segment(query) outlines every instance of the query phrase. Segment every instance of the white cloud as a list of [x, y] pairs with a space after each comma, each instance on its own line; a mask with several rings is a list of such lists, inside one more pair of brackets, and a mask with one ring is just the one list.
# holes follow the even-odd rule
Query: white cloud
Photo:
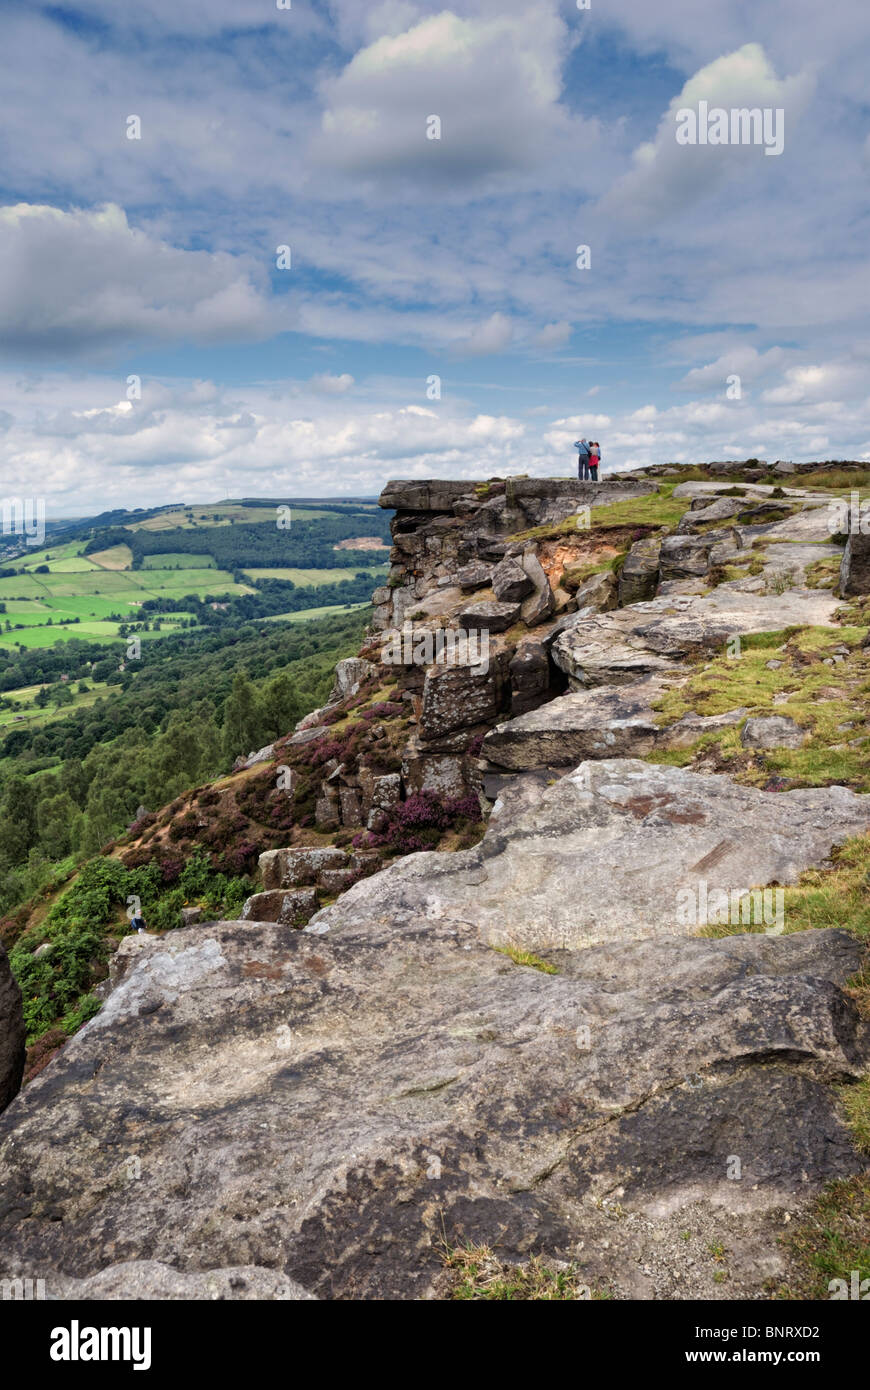
[[702, 67], [684, 85], [661, 119], [654, 139], [636, 147], [633, 166], [602, 199], [599, 212], [608, 220], [618, 217], [635, 225], [677, 218], [729, 177], [745, 179], [753, 174], [770, 175], [775, 159], [767, 158], [759, 145], [681, 145], [676, 141], [677, 113], [685, 107], [697, 110], [699, 101], [707, 101], [711, 108], [781, 108], [785, 113], [785, 146], [796, 139], [795, 126], [811, 96], [816, 82], [809, 71], [780, 81], [760, 44], [750, 42]]
[[[533, 0], [524, 6], [491, 8], [487, 14], [464, 18], [448, 9], [422, 18], [402, 32], [389, 31], [358, 51], [340, 74], [323, 82], [324, 109], [319, 132], [310, 149], [316, 164], [379, 183], [400, 181], [406, 191], [409, 181], [428, 190], [481, 189], [481, 180], [517, 171], [534, 171], [536, 180], [561, 148], [566, 157], [580, 136], [587, 150], [596, 142], [596, 123], [571, 117], [560, 101], [561, 66], [569, 46], [569, 35], [554, 5], [544, 0]], [[440, 138], [433, 138], [432, 116], [440, 122]]]
[[187, 251], [167, 245], [130, 226], [122, 209], [112, 203], [93, 210], [63, 211], [53, 206], [24, 204], [0, 207], [0, 347], [11, 353], [64, 354], [116, 345], [130, 341], [164, 342], [182, 339], [204, 342], [267, 336], [275, 327], [274, 315], [254, 282], [256, 269], [250, 262], [221, 252]]
[[454, 345], [456, 351], [469, 356], [481, 356], [499, 353], [507, 348], [513, 338], [513, 325], [509, 317], [497, 311], [484, 322], [476, 327], [467, 338], [458, 340]]
[[563, 347], [570, 339], [572, 332], [572, 325], [566, 321], [561, 321], [546, 325], [534, 338], [535, 345], [543, 349]]

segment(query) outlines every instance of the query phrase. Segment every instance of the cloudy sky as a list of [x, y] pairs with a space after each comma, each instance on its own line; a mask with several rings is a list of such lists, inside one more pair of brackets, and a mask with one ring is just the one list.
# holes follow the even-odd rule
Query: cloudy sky
[[[588, 0], [456, 0], [449, 8], [419, 0], [226, 0], [75, 0], [70, 5], [7, 0], [0, 7], [0, 61], [5, 95], [0, 146], [0, 494], [45, 495], [50, 515], [244, 495], [375, 494], [389, 477], [569, 473], [577, 435], [599, 438], [607, 467], [710, 458], [870, 458], [870, 279], [868, 256], [870, 6], [862, 0]], [[677, 143], [678, 110], [755, 106], [783, 111], [784, 149]]]

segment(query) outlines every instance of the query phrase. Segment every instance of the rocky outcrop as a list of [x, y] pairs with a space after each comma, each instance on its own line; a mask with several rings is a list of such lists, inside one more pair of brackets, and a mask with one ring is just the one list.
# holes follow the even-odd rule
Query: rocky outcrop
[[589, 760], [542, 791], [536, 785], [526, 798], [520, 788], [495, 806], [481, 844], [458, 854], [411, 854], [375, 878], [359, 884], [310, 921], [307, 931], [342, 931], [376, 909], [388, 916], [408, 911], [446, 923], [472, 920], [489, 943], [534, 951], [556, 949], [580, 950], [591, 945], [671, 935], [682, 919], [684, 930], [716, 922], [724, 901], [726, 922], [731, 904], [763, 885], [794, 883], [802, 871], [827, 860], [833, 846], [870, 828], [870, 800], [840, 786], [772, 793], [735, 783], [731, 778], [630, 759]]
[[17, 1093], [20, 1087], [23, 1073], [25, 1053], [25, 1033], [23, 1019], [21, 992], [11, 972], [6, 952], [0, 944], [0, 1110], [4, 1109]]
[[580, 614], [570, 617], [552, 647], [553, 658], [576, 688], [593, 685], [625, 683], [673, 670], [683, 658], [723, 649], [727, 640], [757, 632], [778, 630], [786, 627], [830, 623], [838, 603], [828, 591], [794, 589], [778, 594], [755, 592], [724, 583], [705, 596], [659, 597], [653, 601], [591, 617]]
[[[301, 821], [294, 826], [266, 771], [244, 778], [247, 808], [292, 826], [293, 844], [260, 856], [263, 891], [247, 899], [241, 919], [125, 938], [111, 960], [103, 1008], [10, 1106], [0, 1125], [0, 1266], [9, 1277], [45, 1277], [50, 1297], [433, 1298], [443, 1293], [442, 1245], [482, 1240], [509, 1262], [537, 1252], [572, 1263], [620, 1297], [760, 1297], [783, 1266], [776, 1240], [784, 1218], [829, 1179], [863, 1171], [842, 1114], [838, 1089], [868, 1075], [870, 1036], [849, 982], [862, 965], [860, 946], [842, 931], [795, 932], [782, 890], [870, 825], [870, 800], [840, 786], [770, 791], [704, 769], [726, 765], [714, 739], [684, 767], [643, 760], [738, 725], [724, 755], [747, 783], [765, 776], [764, 749], [799, 745], [806, 734], [794, 721], [737, 705], [713, 715], [661, 713], [689, 705], [673, 690], [741, 635], [837, 622], [834, 593], [802, 587], [810, 565], [830, 557], [825, 498], [804, 492], [693, 481], [678, 486], [690, 507], [672, 535], [624, 526], [595, 535], [595, 505], [651, 490], [645, 478], [597, 488], [566, 480], [505, 479], [481, 483], [390, 483], [381, 501], [395, 507], [391, 580], [376, 592], [375, 639], [339, 667], [329, 701], [272, 750]], [[680, 1255], [687, 1229], [729, 1239], [730, 1289], [697, 1287], [697, 1261]], [[778, 637], [772, 669], [816, 664], [820, 656]], [[443, 646], [462, 623], [479, 639], [474, 660]], [[450, 824], [448, 807], [472, 812], [472, 835]], [[436, 843], [469, 848], [381, 857]], [[842, 663], [858, 649], [853, 638], [825, 659]], [[494, 805], [480, 843], [476, 807]], [[723, 710], [718, 662], [709, 681]], [[726, 562], [743, 576], [720, 583]]]
[[[362, 904], [324, 936], [271, 924], [219, 923], [137, 940], [138, 951], [104, 1006], [0, 1120], [0, 1262], [7, 1277], [41, 1276], [49, 1297], [173, 1297], [234, 1296], [411, 1299], [435, 1296], [442, 1284], [440, 1244], [484, 1240], [510, 1262], [537, 1252], [578, 1263], [591, 1287], [604, 1283], [622, 1297], [696, 1297], [698, 1285], [676, 1261], [659, 1287], [641, 1271], [663, 1241], [678, 1247], [687, 1209], [745, 1247], [739, 1289], [755, 1291], [776, 1270], [775, 1235], [786, 1207], [861, 1166], [828, 1083], [855, 1080], [867, 1065], [867, 1031], [841, 987], [860, 961], [856, 944], [837, 931], [711, 940], [667, 939], [601, 947], [561, 959], [558, 975], [521, 967], [484, 944], [475, 921], [478, 889], [469, 888], [460, 915], [445, 918], [413, 901]], [[611, 1200], [631, 1219], [614, 1223]]]

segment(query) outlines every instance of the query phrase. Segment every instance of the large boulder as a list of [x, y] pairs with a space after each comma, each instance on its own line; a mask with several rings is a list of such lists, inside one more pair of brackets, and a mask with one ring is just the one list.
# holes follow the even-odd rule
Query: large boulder
[[647, 755], [653, 748], [660, 734], [652, 708], [652, 702], [662, 694], [662, 686], [654, 680], [631, 685], [602, 688], [563, 695], [534, 710], [497, 725], [484, 739], [482, 753], [490, 762], [513, 770], [575, 766], [584, 759]]
[[[272, 922], [300, 927], [306, 924], [317, 910], [318, 904], [317, 894], [315, 888], [296, 888], [287, 890], [271, 890], [254, 894], [245, 901], [241, 915], [242, 921]], [[323, 874], [342, 872], [339, 870], [323, 870]]]
[[326, 846], [310, 848], [285, 848], [267, 851], [261, 854], [258, 863], [264, 887], [269, 892], [314, 884], [321, 870], [344, 867], [347, 862], [347, 853], [340, 848]]
[[25, 1056], [25, 1031], [23, 1019], [21, 992], [11, 970], [7, 954], [0, 944], [0, 1110], [4, 1109], [19, 1091], [22, 1079]]
[[520, 615], [520, 605], [516, 602], [481, 601], [471, 604], [459, 612], [459, 625], [467, 631], [486, 630], [496, 633], [505, 631], [515, 623]]
[[761, 749], [771, 749], [783, 747], [794, 748], [802, 747], [808, 733], [787, 716], [770, 715], [753, 717], [747, 720], [741, 732], [741, 741], [744, 746]]
[[710, 941], [675, 937], [564, 955], [554, 976], [515, 964], [483, 943], [476, 924], [479, 889], [470, 885], [460, 915], [443, 920], [416, 901], [379, 903], [374, 894], [324, 936], [269, 924], [223, 922], [147, 939], [99, 1014], [77, 1034], [0, 1121], [0, 1266], [7, 1277], [42, 1277], [47, 1297], [303, 1297], [394, 1300], [436, 1298], [445, 1285], [440, 1248], [472, 1241], [494, 1245], [503, 1261], [520, 1261], [535, 1253], [578, 1264], [591, 1287], [607, 1281], [620, 1297], [714, 1297], [712, 1278], [700, 1289], [698, 1271], [675, 1252], [660, 1284], [643, 1273], [661, 1249], [680, 1253], [685, 1227], [727, 1232], [736, 1292], [761, 1296], [763, 1281], [784, 1267], [775, 1240], [783, 1218], [823, 1184], [861, 1169], [829, 1082], [859, 1078], [868, 1056], [866, 1027], [841, 987], [860, 964], [857, 945], [839, 931]]

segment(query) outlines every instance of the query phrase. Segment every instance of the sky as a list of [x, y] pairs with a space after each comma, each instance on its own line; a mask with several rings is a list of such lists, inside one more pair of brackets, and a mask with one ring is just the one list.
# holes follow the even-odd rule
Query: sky
[[[737, 458], [870, 459], [870, 277], [867, 260], [870, 183], [870, 6], [863, 0], [574, 0], [370, 0], [79, 0], [71, 5], [0, 1], [0, 496], [43, 496], [48, 517], [250, 495], [374, 495], [391, 478], [569, 475], [576, 468], [575, 438], [600, 440], [604, 472], [658, 463]], [[781, 121], [782, 146], [679, 142], [680, 111], [700, 112], [758, 107]]]

